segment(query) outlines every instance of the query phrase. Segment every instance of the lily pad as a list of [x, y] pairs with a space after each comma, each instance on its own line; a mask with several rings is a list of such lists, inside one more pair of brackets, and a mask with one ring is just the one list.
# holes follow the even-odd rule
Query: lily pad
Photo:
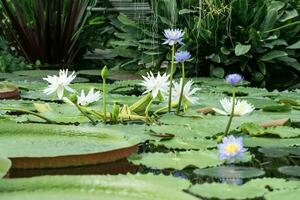
[[6, 174], [11, 166], [11, 162], [10, 160], [6, 158], [0, 157], [0, 178], [1, 178], [6, 175]]
[[283, 174], [290, 176], [300, 177], [300, 166], [285, 166], [278, 168], [278, 171], [282, 173]]
[[259, 148], [258, 151], [264, 154], [264, 156], [268, 157], [277, 158], [287, 156], [291, 154], [294, 155], [300, 155], [300, 147], [268, 147], [262, 147], [264, 148]]
[[290, 138], [286, 139], [272, 138], [254, 137], [244, 137], [244, 145], [247, 147], [287, 147], [296, 146], [300, 146], [300, 138]]
[[209, 184], [205, 183], [207, 184], [197, 184], [192, 186], [189, 190], [192, 194], [202, 197], [208, 198], [229, 199], [250, 199], [254, 198], [261, 197], [266, 193], [269, 191], [267, 189], [245, 184], [240, 186], [239, 185], [231, 184], [227, 184], [213, 183]]
[[129, 157], [129, 161], [137, 165], [141, 164], [151, 168], [162, 169], [178, 169], [180, 170], [190, 166], [201, 168], [212, 166], [216, 166], [222, 164], [223, 162], [219, 160], [217, 156], [217, 152], [214, 150], [208, 151], [210, 150], [201, 150], [199, 151], [192, 151], [169, 153], [151, 153], [135, 154]]
[[110, 162], [124, 158], [137, 151], [137, 145], [141, 140], [137, 137], [129, 136], [123, 131], [113, 130], [105, 128], [82, 127], [58, 125], [34, 124], [18, 124], [10, 122], [1, 122], [0, 133], [0, 156], [2, 156], [10, 158], [12, 162], [12, 168], [50, 168], [74, 166], [80, 166]]
[[142, 199], [147, 200], [159, 199], [188, 200], [197, 200], [197, 198], [182, 191], [185, 189], [191, 184], [185, 180], [161, 175], [157, 176], [149, 174], [147, 175], [129, 175], [107, 176], [48, 176], [23, 179], [16, 179], [0, 180], [1, 200], [23, 200], [27, 199], [34, 200], [51, 200], [55, 199], [74, 200], [81, 200], [85, 199], [94, 200], [138, 200]]
[[18, 99], [19, 97], [19, 93], [18, 86], [15, 85], [10, 83], [5, 82], [1, 82], [0, 85], [0, 99]]
[[194, 173], [200, 176], [208, 176], [216, 178], [242, 178], [242, 179], [246, 178], [250, 178], [262, 176], [266, 173], [263, 170], [255, 168], [249, 167], [245, 167], [225, 166], [219, 166], [221, 167], [217, 167], [202, 169], [198, 169], [194, 170]]
[[295, 200], [299, 198], [300, 194], [300, 188], [293, 190], [287, 190], [275, 191], [270, 193], [266, 195], [265, 194], [265, 199], [268, 200]]
[[193, 149], [205, 149], [209, 148], [216, 147], [217, 143], [215, 141], [199, 138], [187, 138], [189, 137], [184, 138], [178, 137], [174, 137], [174, 138], [167, 140], [163, 140], [155, 142], [153, 143], [156, 145], [160, 145], [170, 149], [184, 149], [188, 150]]

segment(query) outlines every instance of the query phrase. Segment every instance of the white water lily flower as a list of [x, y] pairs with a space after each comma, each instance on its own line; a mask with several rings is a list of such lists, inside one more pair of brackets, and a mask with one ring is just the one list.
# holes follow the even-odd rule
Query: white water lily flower
[[70, 92], [74, 92], [74, 90], [73, 89], [69, 87], [69, 85], [76, 77], [74, 70], [71, 75], [68, 75], [68, 69], [64, 70], [60, 70], [59, 72], [59, 76], [54, 75], [52, 76], [47, 76], [47, 78], [44, 78], [42, 79], [46, 81], [51, 84], [43, 91], [45, 94], [50, 95], [56, 92], [57, 94], [58, 99], [62, 99], [64, 95], [64, 89], [65, 89]]
[[[191, 80], [184, 85], [183, 94], [183, 100], [185, 100], [192, 104], [196, 104], [200, 98], [193, 96], [196, 92], [200, 90], [200, 88], [193, 88], [192, 90], [193, 81]], [[180, 84], [176, 82], [173, 83], [173, 91], [174, 91], [172, 95], [173, 96], [172, 98], [174, 102], [178, 102], [181, 94], [181, 88], [183, 83], [181, 78], [180, 83]]]
[[155, 98], [157, 97], [159, 93], [161, 94], [164, 99], [164, 97], [167, 93], [168, 95], [169, 85], [169, 75], [168, 75], [165, 73], [161, 76], [159, 72], [158, 73], [157, 77], [155, 78], [152, 72], [148, 73], [147, 72], [147, 77], [143, 76], [142, 76], [144, 80], [140, 85], [146, 87], [146, 92], [145, 90], [144, 94], [151, 92], [152, 93], [152, 97]]
[[[252, 104], [249, 103], [245, 100], [237, 100], [237, 99], [235, 100], [234, 115], [240, 116], [251, 113], [252, 112], [256, 109], [255, 108]], [[232, 110], [232, 99], [225, 98], [221, 100], [220, 101], [220, 102], [224, 110], [216, 109], [218, 108], [213, 108], [214, 111], [222, 115], [230, 115]]]
[[84, 90], [81, 90], [81, 94], [77, 96], [78, 100], [77, 100], [79, 105], [84, 106], [86, 106], [92, 103], [100, 100], [101, 96], [100, 91], [94, 92], [94, 88], [93, 88], [87, 93], [89, 94], [85, 95]]

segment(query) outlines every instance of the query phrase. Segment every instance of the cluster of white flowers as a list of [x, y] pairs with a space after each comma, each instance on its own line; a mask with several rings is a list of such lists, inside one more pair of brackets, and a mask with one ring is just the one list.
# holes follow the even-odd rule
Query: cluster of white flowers
[[[163, 99], [167, 98], [166, 97], [169, 93], [169, 87], [170, 83], [169, 81], [169, 77], [166, 73], [162, 75], [158, 72], [157, 76], [155, 77], [152, 72], [151, 72], [147, 74], [147, 77], [143, 76], [144, 81], [140, 84], [146, 88], [146, 90], [144, 94], [150, 93], [151, 92], [154, 99], [160, 94]], [[192, 104], [196, 104], [198, 102], [198, 98], [193, 95], [200, 89], [198, 88], [192, 88], [193, 82], [194, 81], [190, 80], [184, 86], [183, 94], [183, 98], [187, 101]], [[179, 83], [175, 81], [173, 83], [173, 88], [174, 92], [172, 94], [172, 101], [174, 102], [178, 102], [181, 94], [181, 88], [183, 83], [181, 79], [180, 83]]]
[[[61, 100], [64, 96], [65, 90], [71, 93], [76, 91], [70, 87], [71, 82], [76, 78], [75, 72], [68, 74], [68, 69], [59, 71], [59, 76], [53, 75], [43, 79], [49, 83], [49, 85], [44, 91], [45, 94], [50, 95], [56, 93], [57, 97]], [[156, 77], [151, 71], [147, 76], [143, 76], [144, 81], [140, 85], [144, 86], [146, 90], [144, 94], [151, 92], [152, 96], [154, 99], [159, 96], [165, 99], [169, 92], [169, 76], [165, 72], [162, 76], [159, 72]], [[86, 95], [83, 89], [78, 97], [77, 95], [78, 104], [82, 106], [86, 106], [101, 99], [101, 95], [100, 91], [95, 92], [93, 87]], [[197, 104], [199, 99], [197, 96], [194, 96], [196, 92], [200, 90], [199, 88], [192, 88], [193, 82], [194, 81], [190, 80], [184, 85], [183, 94], [183, 99], [188, 102], [192, 104]], [[235, 103], [234, 115], [241, 116], [250, 113], [254, 111], [255, 107], [244, 100], [236, 100]], [[231, 115], [233, 101], [232, 99], [224, 98], [220, 102], [224, 110], [221, 110], [217, 108], [213, 108], [214, 111], [222, 115]], [[183, 83], [181, 78], [180, 83], [175, 81], [174, 80], [173, 84], [172, 102], [178, 102], [181, 94], [181, 88]]]
[[[66, 90], [71, 93], [73, 93], [76, 91], [70, 87], [71, 82], [76, 78], [75, 72], [73, 71], [69, 76], [68, 71], [68, 69], [64, 70], [60, 70], [59, 72], [59, 76], [54, 75], [52, 76], [47, 76], [47, 78], [42, 78], [49, 83], [49, 85], [43, 92], [48, 95], [56, 94], [59, 100], [63, 99], [65, 91]], [[86, 106], [90, 104], [99, 100], [100, 100], [101, 96], [100, 91], [94, 92], [94, 88], [93, 88], [87, 93], [89, 94], [85, 95], [84, 90], [81, 90], [81, 94], [77, 96], [78, 102], [78, 104], [82, 106]]]
[[[156, 98], [159, 94], [165, 99], [169, 92], [169, 77], [166, 73], [162, 75], [159, 72], [156, 77], [151, 72], [147, 74], [147, 77], [143, 76], [144, 80], [141, 85], [147, 88], [144, 94], [148, 93], [152, 93], [153, 98]], [[187, 101], [192, 104], [197, 104], [199, 99], [196, 95], [195, 97], [196, 92], [200, 90], [200, 88], [192, 88], [193, 82], [194, 81], [190, 80], [184, 85], [183, 94], [183, 98]], [[254, 106], [245, 100], [235, 100], [235, 104], [234, 115], [239, 116], [251, 113], [255, 110]], [[233, 104], [232, 99], [225, 98], [220, 100], [220, 102], [224, 110], [221, 110], [217, 108], [212, 109], [219, 114], [224, 115], [231, 115], [232, 105]], [[181, 88], [183, 83], [181, 78], [180, 83], [173, 81], [173, 88], [174, 92], [172, 94], [172, 102], [178, 102], [181, 94]]]

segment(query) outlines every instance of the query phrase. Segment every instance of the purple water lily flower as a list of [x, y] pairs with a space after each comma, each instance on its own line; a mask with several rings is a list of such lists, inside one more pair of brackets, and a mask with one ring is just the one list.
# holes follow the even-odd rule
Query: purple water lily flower
[[235, 137], [231, 135], [232, 136], [225, 137], [223, 138], [222, 143], [221, 143], [217, 145], [218, 151], [218, 156], [220, 160], [225, 160], [229, 162], [229, 163], [233, 163], [234, 162], [236, 158], [238, 158], [242, 157], [247, 150], [243, 145], [243, 139], [242, 137], [236, 138]]
[[180, 63], [180, 62], [182, 63], [190, 59], [191, 57], [191, 55], [189, 51], [177, 51], [175, 54], [175, 61], [176, 63]]
[[167, 44], [171, 46], [172, 46], [178, 43], [182, 45], [185, 43], [182, 42], [182, 38], [184, 34], [184, 32], [180, 29], [167, 29], [165, 30], [164, 31], [164, 36], [166, 37], [166, 41], [162, 44]]
[[239, 74], [230, 74], [225, 77], [226, 82], [232, 85], [238, 84], [239, 82], [243, 80], [243, 77]]

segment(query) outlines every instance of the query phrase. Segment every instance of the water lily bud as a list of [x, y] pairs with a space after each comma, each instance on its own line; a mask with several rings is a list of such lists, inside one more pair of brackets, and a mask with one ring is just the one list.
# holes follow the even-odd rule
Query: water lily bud
[[69, 100], [73, 103], [77, 103], [78, 98], [76, 94], [74, 93], [69, 96]]
[[102, 70], [101, 73], [102, 79], [105, 80], [107, 79], [108, 75], [108, 69], [106, 65]]

